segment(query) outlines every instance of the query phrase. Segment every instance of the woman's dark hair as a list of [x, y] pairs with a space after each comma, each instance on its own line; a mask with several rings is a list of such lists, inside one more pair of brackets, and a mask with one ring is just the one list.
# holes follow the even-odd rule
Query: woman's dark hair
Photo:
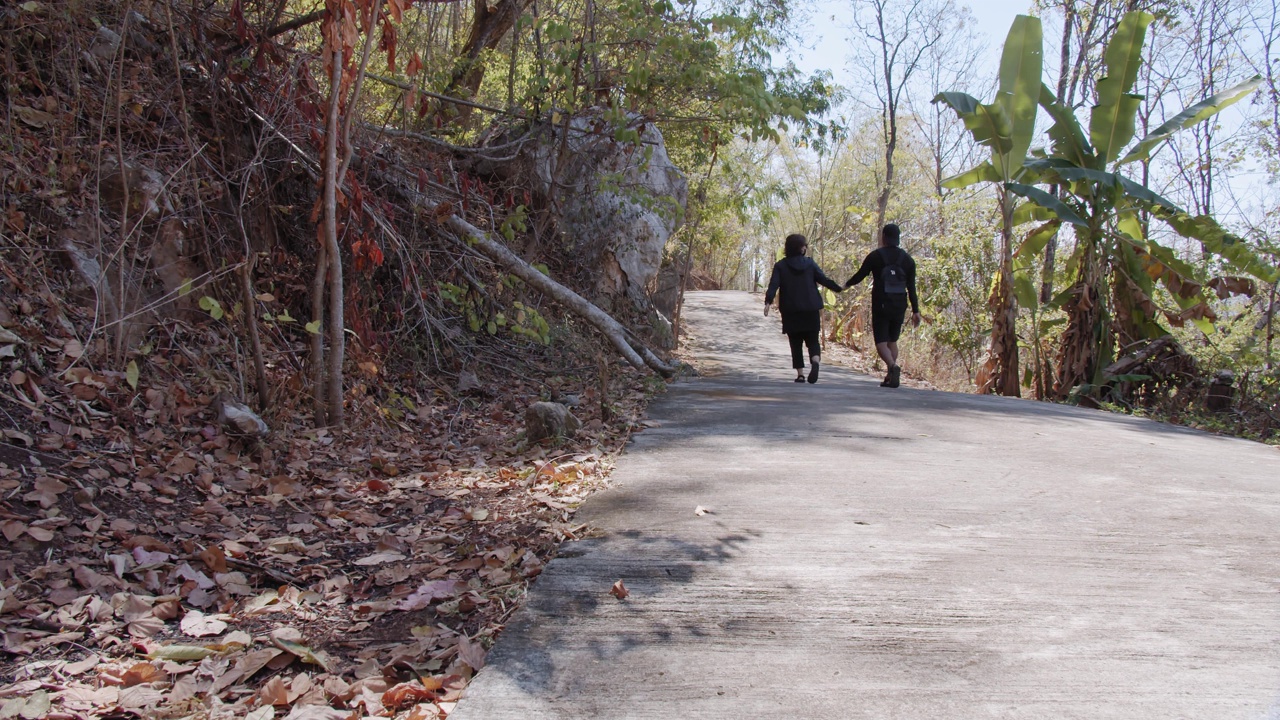
[[791, 234], [785, 239], [784, 250], [784, 256], [789, 257], [798, 256], [802, 254], [807, 245], [807, 240], [803, 235], [797, 234]]
[[891, 223], [885, 225], [883, 229], [883, 237], [884, 241], [887, 246], [896, 247], [900, 246], [900, 229], [898, 225]]

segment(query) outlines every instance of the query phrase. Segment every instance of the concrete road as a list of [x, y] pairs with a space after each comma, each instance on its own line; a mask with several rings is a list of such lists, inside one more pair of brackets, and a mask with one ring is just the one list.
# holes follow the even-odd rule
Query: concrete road
[[[1280, 450], [1102, 412], [1017, 400], [878, 386], [878, 379], [826, 368], [816, 386], [793, 384], [787, 351], [774, 319], [760, 317], [760, 297], [727, 292], [690, 294], [686, 315], [710, 372], [672, 387], [650, 410], [661, 426], [640, 434], [615, 471], [615, 487], [589, 498], [578, 517], [600, 528], [602, 536], [567, 545], [539, 579], [450, 720], [631, 718], [1120, 719], [1280, 718]], [[631, 590], [624, 601], [607, 593], [618, 578]]]

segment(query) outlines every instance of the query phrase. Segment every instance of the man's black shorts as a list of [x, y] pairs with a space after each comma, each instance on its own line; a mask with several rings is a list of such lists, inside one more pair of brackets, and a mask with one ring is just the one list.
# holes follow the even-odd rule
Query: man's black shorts
[[906, 297], [901, 300], [889, 299], [873, 304], [872, 311], [872, 322], [874, 339], [875, 343], [894, 342], [898, 341], [905, 318], [907, 307]]

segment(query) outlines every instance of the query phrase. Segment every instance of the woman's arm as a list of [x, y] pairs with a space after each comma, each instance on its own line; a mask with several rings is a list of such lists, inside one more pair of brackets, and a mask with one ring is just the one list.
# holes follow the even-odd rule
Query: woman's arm
[[780, 278], [777, 263], [773, 268], [769, 284], [765, 298], [765, 306], [772, 305], [775, 297], [779, 289], [780, 283]]
[[815, 279], [816, 283], [826, 287], [838, 293], [843, 291], [844, 287], [837, 282], [832, 280], [815, 264], [814, 266], [815, 272]]

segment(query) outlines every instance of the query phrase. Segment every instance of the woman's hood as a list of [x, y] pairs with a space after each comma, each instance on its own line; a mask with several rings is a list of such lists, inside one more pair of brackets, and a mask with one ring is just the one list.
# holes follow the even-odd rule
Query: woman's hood
[[801, 274], [806, 270], [810, 262], [807, 256], [799, 255], [783, 259], [785, 264], [794, 274]]

